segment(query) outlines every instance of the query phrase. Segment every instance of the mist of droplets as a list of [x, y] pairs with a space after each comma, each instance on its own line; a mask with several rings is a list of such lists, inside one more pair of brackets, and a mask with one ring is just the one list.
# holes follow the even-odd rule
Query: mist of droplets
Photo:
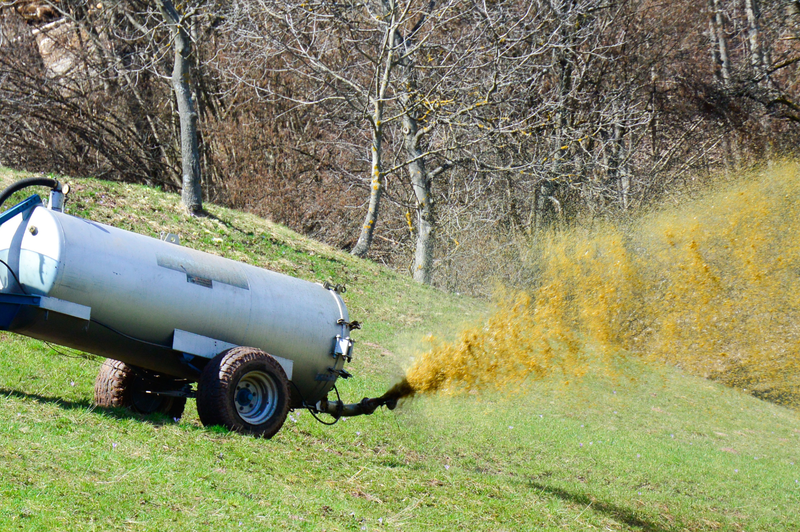
[[396, 397], [424, 393], [456, 393], [519, 389], [522, 384], [557, 373], [565, 383], [591, 372], [614, 374], [630, 358], [668, 363], [692, 374], [714, 379], [775, 402], [800, 406], [800, 200], [800, 165], [788, 163], [723, 184], [703, 196], [630, 222], [559, 231], [537, 236], [534, 268], [539, 272], [537, 283], [525, 290], [502, 292], [496, 298], [496, 309], [484, 322], [464, 329], [454, 342], [441, 342], [431, 337], [431, 350], [417, 355], [404, 380], [389, 393]]

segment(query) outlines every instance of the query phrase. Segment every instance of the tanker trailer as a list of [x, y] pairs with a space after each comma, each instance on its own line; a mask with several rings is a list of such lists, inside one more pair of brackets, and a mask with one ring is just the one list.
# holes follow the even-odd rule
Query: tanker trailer
[[341, 295], [344, 287], [316, 284], [181, 246], [173, 234], [162, 241], [63, 213], [68, 186], [47, 177], [19, 181], [0, 194], [0, 206], [15, 192], [34, 185], [51, 188], [47, 206], [36, 194], [0, 214], [0, 329], [105, 357], [95, 385], [95, 402], [102, 407], [122, 406], [141, 413], [161, 412], [172, 417], [181, 417], [187, 398], [196, 398], [200, 420], [206, 426], [221, 425], [238, 432], [269, 438], [280, 429], [290, 409], [306, 408], [314, 414], [327, 413], [335, 418], [373, 413], [380, 405], [394, 408], [397, 400], [386, 396], [349, 404], [326, 399], [339, 377], [350, 377], [343, 365], [353, 359], [350, 331], [361, 326], [350, 319]]

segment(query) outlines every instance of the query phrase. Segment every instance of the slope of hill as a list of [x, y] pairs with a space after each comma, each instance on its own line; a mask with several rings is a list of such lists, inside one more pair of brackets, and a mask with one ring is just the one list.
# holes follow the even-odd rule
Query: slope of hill
[[[92, 387], [100, 360], [4, 333], [0, 337], [0, 530], [471, 530], [795, 530], [800, 528], [800, 413], [668, 368], [632, 362], [624, 377], [591, 376], [565, 386], [557, 377], [496, 394], [417, 397], [396, 409], [323, 427], [304, 412], [296, 411], [273, 440], [261, 440], [200, 426], [193, 403], [179, 422], [92, 407]], [[350, 369], [357, 377], [341, 384], [342, 396], [349, 401], [379, 394], [396, 381], [428, 334], [446, 337], [464, 322], [474, 322], [488, 310], [486, 303], [421, 287], [403, 276], [316, 243], [256, 217], [208, 205], [209, 217], [191, 218], [180, 213], [178, 197], [147, 188], [90, 180], [75, 180], [68, 212], [152, 236], [164, 231], [180, 234], [182, 244], [311, 280], [331, 280], [349, 285], [345, 298], [352, 316], [365, 324], [356, 338], [356, 357]], [[0, 172], [4, 181], [21, 175]]]

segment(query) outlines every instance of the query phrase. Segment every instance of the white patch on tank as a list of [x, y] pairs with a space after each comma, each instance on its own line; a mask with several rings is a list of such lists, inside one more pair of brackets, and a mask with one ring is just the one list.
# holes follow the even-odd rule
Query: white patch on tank
[[33, 211], [24, 232], [20, 246], [19, 265], [18, 275], [26, 291], [33, 294], [49, 294], [55, 284], [58, 273], [63, 247], [63, 239], [60, 229], [51, 212], [43, 207], [36, 207]]

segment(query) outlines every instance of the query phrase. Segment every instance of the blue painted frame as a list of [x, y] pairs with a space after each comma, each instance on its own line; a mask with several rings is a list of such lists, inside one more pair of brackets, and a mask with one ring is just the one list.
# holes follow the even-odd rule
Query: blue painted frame
[[42, 199], [37, 195], [31, 196], [0, 214], [0, 225], [1, 225], [18, 214], [25, 211], [30, 208], [38, 205], [42, 205], [43, 203]]
[[7, 330], [23, 306], [32, 306], [39, 307], [41, 300], [40, 296], [25, 295], [19, 294], [6, 294], [0, 293], [0, 330]]

